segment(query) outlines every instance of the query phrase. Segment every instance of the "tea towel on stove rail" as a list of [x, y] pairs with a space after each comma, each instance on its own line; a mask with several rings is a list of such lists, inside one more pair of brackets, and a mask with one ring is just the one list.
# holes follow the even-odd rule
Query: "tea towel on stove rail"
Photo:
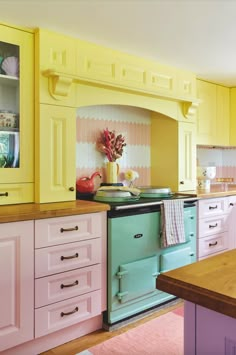
[[175, 245], [180, 243], [184, 243], [186, 241], [185, 237], [184, 222], [184, 202], [181, 200], [164, 200], [161, 206], [161, 225], [162, 229], [161, 236], [161, 247], [167, 247]]

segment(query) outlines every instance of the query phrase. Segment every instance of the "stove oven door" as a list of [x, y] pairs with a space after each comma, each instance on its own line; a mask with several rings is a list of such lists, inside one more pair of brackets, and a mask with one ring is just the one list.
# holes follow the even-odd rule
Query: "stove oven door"
[[119, 292], [117, 293], [117, 297], [120, 303], [124, 304], [125, 303], [143, 296], [156, 291], [156, 278], [158, 274], [157, 266], [158, 264], [157, 255], [136, 261], [121, 265], [120, 264], [119, 270], [116, 275], [119, 280]]

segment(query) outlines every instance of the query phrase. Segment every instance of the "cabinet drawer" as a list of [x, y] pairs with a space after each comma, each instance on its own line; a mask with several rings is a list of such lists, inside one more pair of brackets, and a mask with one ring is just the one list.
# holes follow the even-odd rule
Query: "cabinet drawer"
[[228, 249], [228, 233], [226, 232], [203, 238], [199, 239], [199, 249], [198, 247], [199, 253], [199, 257], [207, 256], [207, 255], [220, 252]]
[[90, 240], [74, 243], [70, 243], [66, 245], [62, 245], [46, 248], [39, 249], [35, 250], [35, 278], [55, 274], [60, 272], [67, 271], [82, 267], [93, 265], [101, 262], [101, 237], [96, 239]]
[[199, 223], [199, 238], [201, 238], [218, 233], [220, 233], [228, 230], [228, 226], [227, 215], [220, 215], [222, 216], [218, 216], [210, 218], [201, 219]]
[[65, 217], [45, 219], [43, 220], [35, 220], [35, 248], [39, 248], [44, 247], [62, 244], [95, 238], [100, 237], [106, 232], [103, 231], [104, 225], [104, 221], [105, 215], [102, 213], [95, 213], [91, 214], [85, 214]]
[[216, 198], [214, 199], [210, 199], [199, 201], [199, 218], [203, 218], [216, 215], [221, 214], [227, 213], [227, 198]]
[[99, 289], [101, 288], [101, 265], [95, 265], [93, 266], [87, 267], [76, 270], [38, 279], [35, 280], [35, 308], [37, 308], [60, 301]]
[[[14, 204], [27, 203], [34, 202], [34, 184], [32, 183], [26, 183], [24, 184], [0, 184], [0, 194], [4, 196], [0, 196], [0, 205]], [[12, 171], [15, 169], [11, 169]]]
[[40, 308], [35, 310], [35, 338], [51, 333], [69, 326], [83, 321], [93, 317], [97, 315], [101, 314], [101, 292], [102, 291], [98, 290], [93, 292], [72, 298], [65, 301], [58, 302], [54, 304]]

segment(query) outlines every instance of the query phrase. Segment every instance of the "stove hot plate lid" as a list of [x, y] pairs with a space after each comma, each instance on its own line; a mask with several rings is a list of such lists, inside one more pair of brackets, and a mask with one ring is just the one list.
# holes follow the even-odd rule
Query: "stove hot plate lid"
[[[141, 196], [147, 195], [156, 195], [152, 197], [160, 197], [172, 195], [172, 192], [170, 188], [169, 187], [157, 186], [141, 186], [137, 188], [141, 191]], [[148, 196], [150, 197], [152, 196]]]

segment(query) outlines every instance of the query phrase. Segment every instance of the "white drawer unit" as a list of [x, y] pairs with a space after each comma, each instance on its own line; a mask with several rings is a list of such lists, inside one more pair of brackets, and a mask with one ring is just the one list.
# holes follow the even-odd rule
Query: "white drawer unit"
[[211, 254], [222, 252], [227, 250], [229, 247], [228, 233], [226, 231], [225, 233], [221, 233], [203, 238], [199, 239], [199, 258], [207, 256]]
[[37, 308], [56, 302], [79, 295], [93, 291], [101, 288], [101, 264], [88, 267], [78, 269], [71, 271], [58, 274], [46, 277], [43, 277], [35, 280], [35, 307]]
[[227, 213], [227, 198], [211, 198], [213, 199], [208, 199], [200, 200], [199, 203], [199, 218], [204, 218], [212, 216], [220, 215], [221, 214]]
[[199, 238], [203, 238], [210, 235], [215, 235], [213, 234], [224, 232], [228, 230], [228, 222], [227, 215], [219, 215], [221, 216], [217, 216], [209, 218], [203, 218], [199, 224]]
[[35, 221], [35, 336], [36, 338], [56, 331], [77, 323], [84, 321], [101, 314], [104, 310], [106, 287], [105, 280], [106, 262], [105, 258], [106, 248], [106, 214], [102, 212], [86, 214], [65, 217], [45, 219]]
[[35, 221], [35, 249], [50, 246], [63, 244], [96, 238], [101, 238], [103, 235], [103, 226], [102, 224], [103, 220], [100, 213], [95, 213], [91, 214], [86, 214], [71, 216], [38, 220]]
[[101, 290], [91, 292], [83, 295], [71, 298], [65, 301], [57, 302], [45, 307], [39, 308], [35, 310], [35, 337], [40, 337], [56, 331], [74, 324], [85, 320], [95, 316], [101, 313]]
[[198, 259], [200, 259], [229, 250], [232, 246], [230, 228], [230, 221], [229, 216], [230, 214], [229, 197], [218, 197], [220, 198], [203, 199], [198, 202], [199, 206], [198, 215]]
[[81, 267], [89, 266], [93, 264], [97, 264], [101, 262], [101, 238], [73, 243], [71, 243], [47, 248], [35, 249], [35, 278], [54, 274], [61, 272], [67, 271]]

